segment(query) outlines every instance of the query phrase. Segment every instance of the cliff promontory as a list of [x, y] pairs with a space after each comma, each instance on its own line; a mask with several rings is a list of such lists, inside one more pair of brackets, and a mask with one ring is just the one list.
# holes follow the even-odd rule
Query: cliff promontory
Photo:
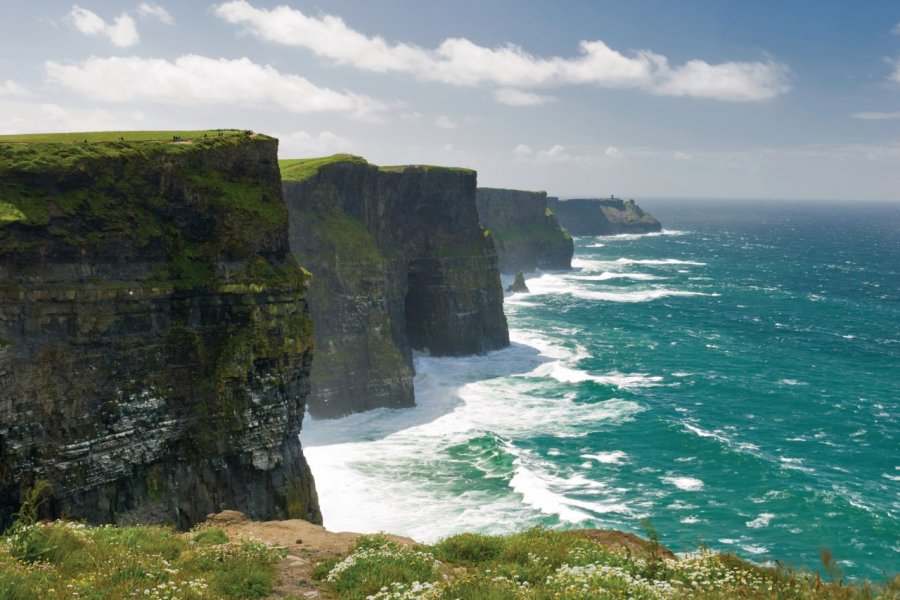
[[490, 235], [480, 226], [475, 202], [476, 174], [472, 170], [421, 166], [377, 167], [358, 157], [339, 155], [320, 159], [281, 161], [285, 196], [290, 214], [291, 247], [300, 262], [313, 273], [309, 304], [317, 327], [317, 353], [313, 368], [313, 391], [309, 400], [310, 413], [316, 417], [334, 417], [378, 407], [401, 407], [414, 405], [412, 349], [445, 356], [479, 354], [509, 345], [496, 253]]
[[613, 197], [606, 199], [578, 199], [560, 200], [556, 198], [548, 198], [548, 205], [562, 225], [573, 235], [610, 235], [628, 233], [647, 233], [661, 231], [662, 227], [657, 219], [644, 211], [632, 200], [627, 201]]
[[307, 395], [314, 334], [306, 303], [308, 276], [298, 265], [288, 246], [288, 214], [283, 201], [275, 139], [229, 131], [154, 134], [128, 131], [126, 137], [76, 134], [0, 140], [0, 522], [8, 523], [24, 492], [39, 479], [53, 484], [46, 516], [69, 516], [94, 522], [161, 521], [188, 527], [225, 506], [261, 519], [293, 517], [321, 521], [315, 489], [298, 440]]
[[570, 269], [574, 246], [571, 236], [559, 223], [548, 205], [546, 192], [542, 192], [489, 188], [478, 188], [476, 197], [478, 210], [482, 225], [490, 231], [498, 256], [500, 272], [513, 274], [519, 271], [529, 272], [538, 269]]

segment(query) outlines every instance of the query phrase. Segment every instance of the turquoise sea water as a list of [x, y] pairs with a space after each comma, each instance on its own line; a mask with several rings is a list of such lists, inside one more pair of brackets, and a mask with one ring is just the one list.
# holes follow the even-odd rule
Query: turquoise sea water
[[644, 203], [668, 228], [662, 235], [578, 238], [572, 272], [533, 274], [527, 280], [532, 293], [506, 297], [513, 347], [482, 357], [417, 359], [417, 408], [403, 411], [380, 410], [335, 421], [307, 421], [301, 437], [319, 489], [326, 526], [336, 530], [389, 531], [428, 541], [463, 530], [506, 532], [531, 526], [616, 528], [640, 532], [640, 519], [649, 519], [666, 545], [679, 552], [701, 544], [761, 561], [777, 560], [816, 570], [822, 548], [829, 548], [848, 576], [876, 579], [900, 569], [900, 205], [880, 204], [667, 202]]

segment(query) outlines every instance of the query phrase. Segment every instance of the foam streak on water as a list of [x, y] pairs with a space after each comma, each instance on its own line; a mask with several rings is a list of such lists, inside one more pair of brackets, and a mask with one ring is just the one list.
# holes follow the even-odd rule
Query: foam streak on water
[[572, 272], [532, 273], [527, 282], [531, 292], [506, 297], [513, 346], [483, 357], [416, 358], [416, 409], [379, 410], [334, 421], [306, 421], [301, 440], [315, 476], [327, 527], [340, 530], [389, 531], [428, 541], [461, 531], [508, 532], [536, 525], [552, 527], [614, 527], [638, 532], [640, 519], [649, 518], [667, 545], [677, 550], [690, 550], [698, 541], [757, 560], [781, 560], [817, 569], [820, 548], [828, 547], [850, 577], [878, 577], [882, 571], [898, 571], [896, 541], [900, 536], [900, 423], [900, 282], [899, 209], [862, 206], [852, 217], [828, 207], [755, 206], [686, 210], [657, 214], [680, 229], [649, 236], [631, 235], [577, 239]]

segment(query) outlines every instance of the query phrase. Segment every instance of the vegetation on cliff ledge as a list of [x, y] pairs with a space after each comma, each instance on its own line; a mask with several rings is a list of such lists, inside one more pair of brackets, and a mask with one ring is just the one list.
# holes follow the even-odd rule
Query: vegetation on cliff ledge
[[316, 573], [343, 600], [557, 600], [634, 599], [638, 600], [715, 599], [884, 599], [900, 597], [900, 577], [885, 586], [844, 584], [840, 581], [824, 581], [818, 576], [779, 567], [760, 566], [729, 554], [719, 554], [704, 550], [677, 557], [653, 540], [647, 542], [625, 534], [593, 531], [561, 532], [536, 529], [506, 537], [471, 534], [456, 535], [431, 546], [404, 547], [381, 536], [363, 537], [350, 555], [321, 564]]
[[285, 159], [279, 160], [279, 165], [281, 172], [282, 179], [285, 181], [304, 181], [316, 175], [322, 167], [333, 164], [341, 163], [364, 164], [369, 164], [364, 158], [349, 154], [337, 154], [325, 157], [301, 159]]
[[232, 540], [219, 528], [202, 525], [187, 533], [178, 533], [169, 528], [149, 526], [118, 527], [112, 526], [90, 526], [70, 521], [36, 522], [37, 509], [50, 486], [42, 481], [31, 492], [19, 512], [16, 522], [0, 536], [0, 600], [31, 600], [37, 598], [70, 599], [108, 599], [139, 598], [161, 600], [202, 600], [260, 598], [268, 597], [279, 579], [275, 567], [285, 554], [265, 542], [246, 539]]

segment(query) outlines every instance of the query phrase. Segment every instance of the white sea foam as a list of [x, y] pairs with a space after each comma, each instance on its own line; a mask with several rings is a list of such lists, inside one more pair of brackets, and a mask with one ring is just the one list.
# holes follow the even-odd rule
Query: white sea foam
[[648, 237], [671, 236], [682, 236], [690, 233], [689, 231], [673, 230], [663, 230], [658, 232], [636, 233], [627, 233], [604, 236], [597, 236], [601, 239], [612, 241], [630, 241]]
[[752, 520], [745, 523], [746, 526], [750, 528], [761, 528], [768, 527], [769, 523], [776, 516], [771, 513], [761, 513], [757, 518]]
[[583, 272], [600, 272], [608, 270], [616, 270], [622, 266], [627, 265], [670, 266], [706, 266], [703, 262], [670, 258], [658, 259], [638, 259], [626, 257], [621, 257], [614, 260], [605, 260], [574, 258], [571, 263], [573, 268], [581, 270]]
[[685, 491], [699, 491], [703, 489], [705, 483], [701, 480], [696, 478], [679, 476], [666, 476], [660, 478], [661, 482], [673, 485], [678, 488]]
[[739, 547], [749, 553], [754, 554], [763, 554], [768, 552], [768, 548], [762, 545], [754, 544], [741, 544]]
[[784, 386], [802, 386], [809, 385], [805, 382], [793, 379], [780, 379], [777, 383]]
[[693, 524], [697, 523], [701, 521], [702, 520], [694, 516], [689, 516], [681, 519], [680, 520], [681, 523], [686, 524]]
[[624, 451], [616, 450], [615, 451], [599, 452], [592, 454], [581, 454], [579, 457], [593, 460], [605, 464], [620, 464], [627, 459], [627, 455]]
[[809, 467], [803, 465], [804, 459], [784, 457], [783, 456], [778, 458], [784, 468], [809, 473], [813, 473], [816, 471]]
[[658, 386], [662, 380], [662, 377], [639, 373], [625, 374], [614, 371], [603, 375], [598, 375], [566, 366], [559, 362], [552, 362], [540, 366], [528, 375], [531, 376], [543, 376], [550, 377], [562, 383], [579, 383], [589, 381], [605, 385], [611, 385], [623, 389]]
[[616, 279], [626, 279], [638, 281], [650, 281], [663, 280], [667, 278], [645, 273], [619, 272], [612, 272], [606, 271], [598, 275], [571, 276], [567, 279], [579, 281], [604, 281]]
[[886, 473], [885, 472], [882, 476], [892, 481], [900, 481], [900, 476]]
[[573, 296], [584, 299], [626, 303], [643, 302], [670, 297], [679, 297], [702, 296], [716, 297], [720, 295], [716, 293], [705, 293], [657, 288], [648, 290], [617, 292], [604, 292], [596, 291], [576, 290], [572, 292]]

